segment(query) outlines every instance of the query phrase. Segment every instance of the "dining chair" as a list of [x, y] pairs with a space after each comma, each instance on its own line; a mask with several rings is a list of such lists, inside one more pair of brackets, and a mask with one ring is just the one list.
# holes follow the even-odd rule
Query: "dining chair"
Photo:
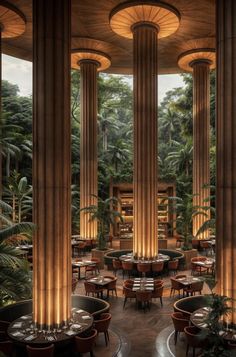
[[99, 293], [102, 298], [104, 288], [96, 286], [95, 284], [85, 281], [84, 284], [86, 296], [90, 296], [90, 294], [94, 297], [99, 297]]
[[28, 357], [53, 357], [54, 355], [54, 344], [52, 344], [46, 347], [33, 347], [28, 345], [26, 346], [27, 352]]
[[105, 289], [106, 287], [107, 293], [107, 298], [109, 298], [109, 293], [112, 292], [112, 296], [114, 292], [117, 298], [117, 291], [116, 287], [117, 281], [117, 277], [111, 276], [104, 276], [104, 279], [109, 278], [110, 280], [110, 282], [106, 285]]
[[152, 297], [152, 292], [150, 291], [141, 290], [137, 290], [136, 293], [136, 300], [137, 308], [140, 305], [142, 309], [143, 307], [144, 313], [146, 310], [147, 307], [150, 311], [150, 305]]
[[97, 336], [97, 331], [96, 329], [92, 329], [90, 332], [89, 336], [85, 337], [79, 336], [75, 336], [75, 352], [78, 352], [79, 354], [84, 353], [90, 353], [90, 357], [93, 357], [93, 349]]
[[136, 292], [132, 291], [132, 288], [124, 286], [123, 289], [124, 299], [123, 310], [125, 307], [126, 303], [128, 299], [133, 300], [131, 299], [136, 299]]
[[127, 261], [122, 261], [123, 276], [123, 280], [126, 272], [127, 273], [129, 278], [130, 278], [133, 272], [133, 262], [128, 261], [126, 262]]
[[153, 276], [157, 275], [161, 275], [163, 273], [164, 267], [164, 262], [152, 262], [152, 266], [151, 267], [153, 275]]
[[107, 346], [109, 339], [109, 335], [108, 330], [112, 315], [109, 313], [103, 313], [102, 315], [101, 313], [99, 320], [94, 320], [94, 327], [97, 331], [97, 334], [102, 333], [104, 333], [105, 340], [106, 346]]
[[101, 273], [100, 272], [99, 268], [100, 260], [99, 258], [91, 258], [91, 262], [95, 263], [93, 265], [89, 264], [85, 266], [85, 277], [87, 273], [90, 272], [93, 274], [93, 273], [97, 274]]
[[152, 300], [153, 299], [159, 298], [160, 300], [161, 306], [163, 306], [162, 295], [163, 297], [163, 290], [164, 288], [162, 283], [158, 284], [160, 285], [155, 284], [157, 285], [154, 285], [154, 291], [152, 292], [151, 293]]
[[189, 347], [192, 347], [193, 349], [193, 357], [195, 357], [195, 349], [198, 348], [202, 348], [205, 346], [206, 342], [206, 336], [202, 334], [200, 329], [194, 326], [186, 326], [184, 329], [185, 335], [187, 340], [186, 355], [188, 357]]
[[178, 268], [179, 264], [179, 260], [177, 259], [173, 260], [168, 261], [168, 272], [171, 273], [172, 271], [175, 276], [177, 273]]
[[188, 294], [187, 295], [187, 296], [191, 295], [192, 296], [196, 295], [197, 291], [201, 296], [202, 292], [204, 283], [204, 281], [198, 281], [193, 283], [188, 287], [184, 288], [184, 293]]
[[118, 270], [122, 270], [122, 264], [120, 260], [116, 258], [115, 257], [112, 261], [113, 271], [116, 277], [116, 275]]
[[174, 278], [170, 278], [171, 286], [170, 293], [170, 297], [175, 296], [175, 291], [178, 291], [179, 297], [180, 299], [180, 294], [181, 290], [185, 290], [184, 289], [183, 283], [182, 285], [181, 282], [176, 279], [176, 277]]
[[179, 333], [184, 332], [184, 328], [188, 326], [189, 326], [189, 320], [187, 320], [181, 312], [175, 312], [171, 314], [172, 321], [174, 325], [175, 331], [175, 336], [174, 338], [175, 344], [176, 346], [178, 335]]
[[207, 273], [208, 272], [208, 268], [197, 264], [199, 262], [204, 262], [208, 259], [206, 257], [202, 256], [197, 256], [199, 257], [195, 257], [191, 258], [191, 273], [193, 276], [196, 272], [197, 273], [200, 275], [203, 273]]
[[138, 272], [142, 275], [141, 276], [145, 277], [147, 273], [151, 272], [151, 263], [139, 263], [137, 264], [137, 268]]

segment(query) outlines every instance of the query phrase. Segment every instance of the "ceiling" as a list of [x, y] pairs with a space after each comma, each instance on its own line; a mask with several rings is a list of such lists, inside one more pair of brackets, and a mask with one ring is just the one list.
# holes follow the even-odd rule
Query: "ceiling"
[[[72, 25], [71, 33], [72, 39], [71, 43], [73, 51], [77, 48], [87, 48], [96, 49], [106, 53], [111, 59], [111, 67], [105, 72], [124, 74], [132, 74], [132, 39], [122, 37], [112, 31], [109, 22], [109, 14], [113, 8], [124, 1], [120, 0], [72, 0], [72, 17], [71, 21]], [[181, 72], [178, 66], [178, 57], [184, 52], [193, 49], [206, 47], [211, 48], [215, 48], [215, 0], [166, 0], [167, 3], [174, 6], [179, 12], [181, 16], [180, 25], [177, 31], [169, 37], [159, 39], [158, 44], [159, 74], [177, 73]], [[8, 2], [16, 6], [24, 15], [27, 21], [25, 33], [20, 37], [12, 39], [2, 39], [2, 45], [3, 53], [23, 59], [32, 61], [32, 0], [9, 0]]]

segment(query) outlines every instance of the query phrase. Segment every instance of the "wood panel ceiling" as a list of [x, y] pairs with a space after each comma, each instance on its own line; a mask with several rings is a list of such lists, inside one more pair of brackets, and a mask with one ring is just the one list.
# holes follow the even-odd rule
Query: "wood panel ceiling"
[[[109, 22], [109, 15], [113, 8], [124, 1], [120, 0], [72, 0], [72, 49], [81, 48], [86, 48], [88, 44], [93, 43], [96, 48], [110, 56], [112, 63], [107, 72], [111, 73], [132, 74], [132, 39], [122, 37], [112, 31]], [[158, 52], [159, 58], [159, 74], [176, 73], [182, 72], [178, 66], [178, 57], [185, 51], [196, 47], [204, 48], [207, 37], [208, 48], [209, 46], [209, 41], [214, 48], [215, 26], [215, 0], [168, 0], [166, 2], [175, 7], [179, 12], [181, 16], [180, 25], [177, 31], [169, 37], [160, 39]], [[32, 61], [32, 0], [9, 0], [9, 3], [13, 4], [25, 15], [27, 23], [25, 33], [21, 37], [3, 40], [3, 52], [10, 55]]]

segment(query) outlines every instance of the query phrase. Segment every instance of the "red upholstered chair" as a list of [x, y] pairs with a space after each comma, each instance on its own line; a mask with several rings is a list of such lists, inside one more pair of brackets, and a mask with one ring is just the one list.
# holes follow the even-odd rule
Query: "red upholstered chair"
[[137, 269], [140, 274], [141, 272], [141, 276], [145, 276], [144, 277], [147, 275], [145, 274], [151, 271], [151, 263], [138, 263], [137, 265]]
[[188, 326], [189, 326], [189, 320], [187, 320], [181, 312], [173, 312], [171, 316], [174, 325], [175, 331], [175, 345], [177, 342], [178, 335], [180, 332], [184, 332], [184, 328]]
[[151, 294], [151, 297], [155, 299], [158, 298], [160, 299], [161, 305], [162, 307], [163, 305], [162, 298], [163, 294], [163, 290], [164, 288], [162, 283], [161, 282], [158, 286], [158, 284], [154, 285], [154, 290]]
[[112, 260], [113, 270], [113, 271], [116, 277], [116, 274], [118, 270], [122, 270], [122, 264], [120, 260], [115, 258]]
[[100, 293], [102, 297], [103, 292], [103, 288], [100, 288], [95, 285], [95, 284], [88, 282], [85, 281], [84, 284], [86, 295], [86, 296], [90, 296], [90, 293], [94, 298], [96, 295], [98, 298]]
[[54, 345], [52, 344], [46, 347], [32, 347], [28, 345], [26, 346], [27, 350], [28, 357], [53, 357], [54, 355]]
[[107, 298], [109, 298], [109, 292], [112, 292], [112, 296], [114, 291], [117, 298], [117, 288], [116, 290], [117, 277], [111, 276], [104, 276], [104, 279], [108, 278], [111, 279], [111, 280], [106, 287], [107, 291]]
[[139, 290], [137, 291], [136, 292], [136, 299], [137, 305], [139, 304], [144, 309], [144, 313], [147, 307], [150, 311], [150, 305], [152, 297], [152, 293], [151, 291]]
[[97, 330], [93, 329], [92, 329], [89, 336], [87, 337], [85, 337], [75, 336], [75, 351], [79, 353], [86, 353], [90, 352], [90, 356], [93, 357], [93, 348], [96, 340], [97, 334]]
[[170, 274], [171, 270], [175, 275], [177, 272], [179, 264], [179, 260], [177, 258], [176, 260], [172, 260], [168, 261], [168, 271]]
[[195, 356], [195, 349], [198, 348], [203, 348], [206, 344], [206, 338], [201, 332], [201, 330], [194, 326], [188, 326], [184, 328], [184, 330], [186, 337], [187, 341], [186, 356], [188, 355], [189, 347], [192, 347], [193, 349], [193, 357]]
[[0, 352], [4, 353], [4, 356], [10, 357], [13, 356], [13, 345], [12, 341], [8, 340], [4, 341], [0, 341]]
[[87, 265], [85, 268], [85, 277], [87, 273], [87, 272], [91, 272], [92, 274], [95, 273], [95, 274], [100, 273], [99, 267], [100, 261], [100, 259], [98, 258], [91, 258], [91, 261], [94, 262], [94, 265]]
[[153, 275], [161, 274], [163, 272], [164, 268], [164, 262], [153, 262], [152, 265], [152, 269]]
[[123, 280], [124, 278], [125, 273], [127, 273], [130, 279], [131, 274], [132, 276], [133, 268], [133, 262], [128, 261], [126, 262], [127, 261], [122, 261], [123, 276]]
[[104, 313], [100, 315], [100, 319], [94, 321], [94, 327], [97, 331], [98, 335], [100, 333], [104, 333], [105, 340], [106, 346], [107, 346], [109, 339], [109, 335], [108, 330], [111, 319], [111, 314], [109, 313]]
[[199, 256], [197, 257], [193, 257], [191, 260], [191, 265], [192, 269], [191, 273], [193, 276], [195, 272], [201, 275], [201, 273], [206, 273], [208, 272], [208, 268], [204, 267], [200, 265], [196, 264], [196, 262], [203, 262], [207, 260], [207, 258], [203, 256]]
[[201, 296], [202, 292], [204, 283], [204, 281], [198, 281], [200, 282], [196, 282], [191, 285], [191, 286], [184, 289], [184, 293], [185, 291], [188, 297], [190, 295], [192, 296], [196, 294], [198, 292]]
[[124, 298], [123, 310], [125, 307], [126, 303], [128, 299], [136, 299], [136, 292], [132, 291], [132, 288], [131, 288], [124, 286], [123, 288], [123, 292], [125, 299]]
[[175, 278], [170, 278], [171, 283], [170, 298], [173, 294], [173, 296], [175, 295], [175, 291], [178, 291], [179, 297], [180, 299], [180, 293], [182, 289], [183, 291], [184, 287], [182, 283]]

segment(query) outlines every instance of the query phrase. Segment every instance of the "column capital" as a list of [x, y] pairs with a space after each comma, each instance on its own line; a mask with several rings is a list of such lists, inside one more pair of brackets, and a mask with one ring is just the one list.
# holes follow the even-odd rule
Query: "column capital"
[[78, 69], [80, 68], [80, 64], [85, 61], [90, 61], [91, 63], [95, 63], [97, 66], [97, 71], [101, 71], [105, 70], [110, 67], [111, 63], [111, 61], [110, 57], [106, 54], [100, 51], [98, 51], [91, 49], [78, 48], [73, 50], [71, 56], [71, 65], [73, 69]]
[[193, 72], [193, 69], [194, 65], [199, 63], [204, 63], [209, 65], [210, 69], [214, 69], [216, 65], [216, 60], [215, 49], [213, 48], [199, 48], [197, 49], [192, 49], [185, 52], [180, 55], [178, 59], [178, 63], [179, 67], [185, 71], [189, 72]]

